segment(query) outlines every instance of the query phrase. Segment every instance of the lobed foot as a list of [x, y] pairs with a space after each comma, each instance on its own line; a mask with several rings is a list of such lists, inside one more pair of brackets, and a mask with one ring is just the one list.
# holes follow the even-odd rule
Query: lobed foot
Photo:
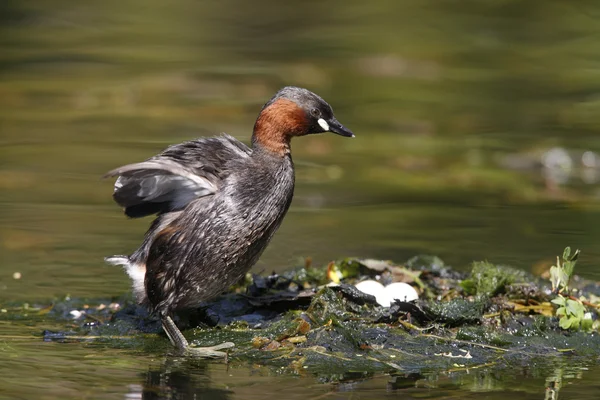
[[227, 353], [218, 350], [221, 350], [231, 348], [235, 346], [235, 344], [231, 342], [227, 342], [210, 347], [196, 347], [190, 346], [188, 342], [171, 318], [169, 315], [162, 315], [162, 324], [165, 332], [174, 346], [180, 351], [187, 355], [202, 358], [227, 358]]
[[209, 347], [195, 347], [189, 346], [185, 348], [185, 354], [191, 356], [203, 358], [227, 358], [227, 353], [218, 350], [233, 348], [235, 344], [231, 342], [226, 342], [224, 343]]

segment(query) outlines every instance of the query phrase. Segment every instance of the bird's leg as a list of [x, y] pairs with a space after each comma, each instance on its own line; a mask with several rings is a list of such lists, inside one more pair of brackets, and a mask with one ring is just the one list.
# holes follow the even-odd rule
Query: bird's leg
[[167, 315], [163, 315], [161, 318], [162, 322], [162, 326], [164, 330], [171, 342], [177, 349], [182, 350], [186, 350], [189, 346], [187, 339], [183, 335], [174, 322], [171, 317]]
[[190, 355], [205, 358], [219, 358], [226, 357], [227, 353], [218, 351], [236, 346], [231, 342], [227, 342], [211, 347], [191, 347], [186, 339], [176, 325], [170, 316], [164, 314], [161, 318], [163, 328], [173, 345], [179, 350]]

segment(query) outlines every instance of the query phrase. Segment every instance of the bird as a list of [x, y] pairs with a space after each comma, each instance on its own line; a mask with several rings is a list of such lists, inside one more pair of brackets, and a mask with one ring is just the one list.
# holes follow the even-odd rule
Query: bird
[[139, 248], [129, 255], [117, 255], [104, 258], [108, 264], [123, 266], [132, 281], [132, 289], [137, 301], [159, 317], [164, 331], [176, 349], [203, 357], [224, 355], [218, 350], [234, 345], [229, 343], [211, 348], [192, 347], [172, 319], [177, 311], [192, 307], [218, 296], [243, 277], [257, 261], [280, 225], [291, 204], [295, 182], [295, 176], [290, 143], [293, 137], [329, 132], [345, 137], [354, 137], [353, 133], [337, 120], [330, 105], [318, 95], [304, 88], [288, 86], [279, 90], [262, 108], [254, 125], [250, 147], [225, 133], [215, 137], [199, 138], [173, 145], [144, 161], [119, 167], [108, 172], [104, 177], [116, 177], [112, 199], [124, 209], [125, 216], [135, 218], [156, 215]]

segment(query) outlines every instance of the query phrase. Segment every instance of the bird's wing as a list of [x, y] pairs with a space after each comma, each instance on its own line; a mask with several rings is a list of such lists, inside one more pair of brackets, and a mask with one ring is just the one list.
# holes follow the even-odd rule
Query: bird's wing
[[183, 209], [188, 203], [198, 198], [212, 195], [219, 189], [221, 181], [229, 174], [227, 162], [250, 156], [251, 149], [227, 134], [219, 137], [204, 138], [173, 145], [157, 155], [143, 162], [122, 166], [107, 173], [105, 177], [119, 176], [114, 185], [113, 199], [125, 209], [125, 214], [133, 218], [141, 217], [158, 213], [164, 213]]

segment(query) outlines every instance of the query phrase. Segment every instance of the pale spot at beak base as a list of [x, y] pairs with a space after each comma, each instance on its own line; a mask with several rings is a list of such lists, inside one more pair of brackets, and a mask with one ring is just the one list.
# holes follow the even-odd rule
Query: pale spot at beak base
[[324, 131], [329, 131], [329, 124], [322, 118], [321, 118], [317, 121], [318, 123]]

